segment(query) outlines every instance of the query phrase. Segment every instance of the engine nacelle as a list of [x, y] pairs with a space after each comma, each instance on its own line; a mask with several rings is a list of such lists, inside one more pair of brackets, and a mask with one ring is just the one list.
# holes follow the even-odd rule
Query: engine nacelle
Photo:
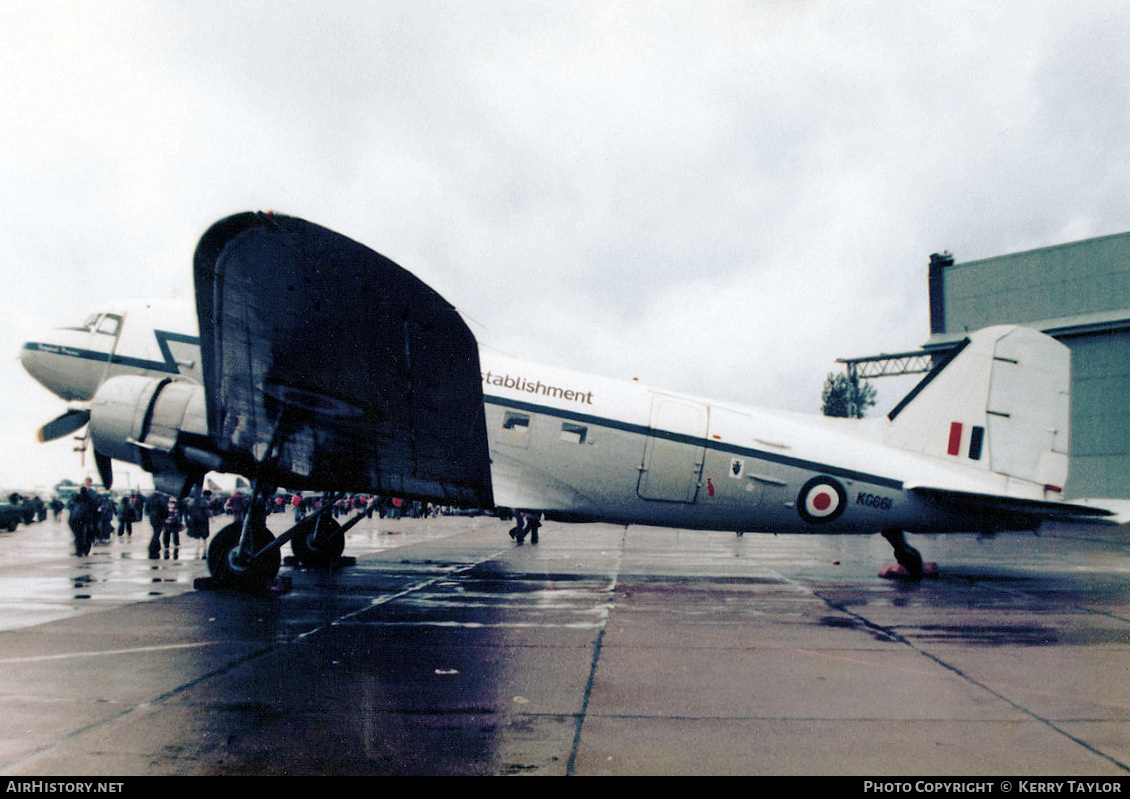
[[183, 493], [192, 482], [205, 472], [221, 470], [222, 458], [207, 449], [208, 433], [204, 389], [199, 383], [177, 379], [134, 376], [118, 376], [105, 381], [92, 398], [89, 433], [95, 452], [103, 456], [139, 465], [153, 475], [158, 490], [175, 495]]

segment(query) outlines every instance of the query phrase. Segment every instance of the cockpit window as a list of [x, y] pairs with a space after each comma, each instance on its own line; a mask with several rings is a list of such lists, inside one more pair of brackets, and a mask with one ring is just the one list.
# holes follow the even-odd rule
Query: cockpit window
[[80, 325], [64, 327], [60, 329], [102, 334], [116, 337], [119, 333], [124, 316], [117, 314], [101, 313], [95, 312], [86, 317], [85, 321]]
[[99, 323], [96, 332], [112, 336], [117, 336], [122, 319], [122, 317], [114, 314], [107, 314], [102, 317]]

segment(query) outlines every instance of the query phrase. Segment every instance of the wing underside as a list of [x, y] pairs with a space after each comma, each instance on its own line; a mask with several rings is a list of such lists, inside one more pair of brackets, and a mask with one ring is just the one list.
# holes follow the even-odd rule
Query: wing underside
[[344, 236], [294, 217], [245, 213], [218, 222], [202, 238], [195, 255], [196, 292], [210, 436], [224, 455], [278, 484], [294, 488], [395, 493], [457, 504], [491, 506], [490, 474], [477, 343], [458, 312], [432, 289], [390, 260]]

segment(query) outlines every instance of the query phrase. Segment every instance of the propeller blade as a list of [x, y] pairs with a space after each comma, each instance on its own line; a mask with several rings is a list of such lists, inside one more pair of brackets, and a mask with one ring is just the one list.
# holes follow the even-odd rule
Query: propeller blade
[[90, 410], [70, 409], [61, 415], [42, 426], [37, 433], [37, 437], [40, 442], [53, 441], [76, 431], [88, 423], [90, 416]]
[[104, 487], [108, 490], [112, 487], [113, 475], [111, 458], [102, 454], [95, 450], [94, 454], [96, 466], [101, 480]]

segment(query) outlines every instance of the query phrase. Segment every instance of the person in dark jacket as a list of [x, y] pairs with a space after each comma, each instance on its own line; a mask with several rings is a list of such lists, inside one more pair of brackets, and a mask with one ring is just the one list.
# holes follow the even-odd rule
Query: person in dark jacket
[[113, 520], [117, 513], [117, 507], [110, 493], [98, 496], [97, 534], [99, 541], [104, 543], [110, 540], [113, 532]]
[[211, 500], [211, 491], [206, 490], [201, 494], [195, 496], [190, 500], [186, 516], [187, 520], [187, 533], [189, 537], [206, 541], [210, 534]]
[[82, 487], [73, 495], [68, 503], [69, 516], [68, 520], [74, 538], [75, 554], [79, 556], [88, 555], [96, 532], [95, 527], [97, 519], [98, 498], [93, 488], [92, 478], [87, 477]]
[[117, 534], [119, 537], [123, 535], [132, 536], [132, 525], [134, 518], [134, 510], [131, 495], [126, 495], [121, 498], [118, 515], [119, 517], [119, 524]]
[[153, 535], [149, 544], [149, 558], [155, 558], [159, 556], [161, 548], [161, 538], [165, 522], [168, 516], [168, 506], [169, 498], [160, 492], [155, 492], [146, 500], [145, 511], [153, 530]]
[[179, 535], [183, 526], [182, 517], [182, 511], [176, 498], [168, 497], [166, 511], [166, 517], [162, 532], [163, 549], [167, 551], [172, 547], [175, 554], [179, 549], [180, 544]]

